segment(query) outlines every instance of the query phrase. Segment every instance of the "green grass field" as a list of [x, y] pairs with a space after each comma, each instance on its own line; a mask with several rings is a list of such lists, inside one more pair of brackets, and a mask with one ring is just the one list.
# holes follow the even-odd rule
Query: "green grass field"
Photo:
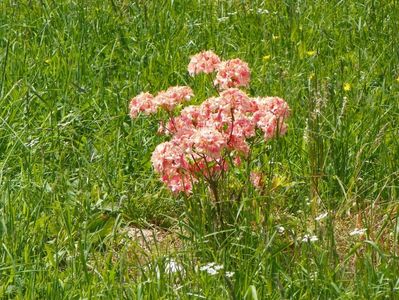
[[[0, 0], [0, 298], [9, 299], [388, 299], [399, 299], [399, 2], [395, 0], [316, 1], [218, 1], [214, 0], [94, 1], [24, 1]], [[204, 87], [205, 77], [191, 78], [187, 72], [189, 56], [210, 48], [225, 59], [238, 57], [249, 63], [252, 73], [249, 95], [278, 95], [288, 102], [292, 111], [287, 135], [271, 142], [257, 152], [253, 163], [268, 172], [269, 188], [265, 196], [252, 192], [243, 198], [243, 217], [226, 232], [204, 235], [187, 226], [184, 197], [175, 197], [160, 182], [151, 165], [151, 152], [164, 139], [156, 134], [158, 123], [152, 118], [129, 119], [128, 100], [142, 91], [158, 92], [172, 85], [190, 85], [200, 100], [214, 92]], [[203, 267], [212, 261], [224, 268], [214, 275], [210, 274]], [[306, 234], [318, 237], [316, 242], [301, 242]], [[365, 234], [349, 235], [356, 229], [366, 229]], [[254, 202], [259, 208], [255, 214], [249, 209]], [[326, 211], [324, 220], [314, 220]]]

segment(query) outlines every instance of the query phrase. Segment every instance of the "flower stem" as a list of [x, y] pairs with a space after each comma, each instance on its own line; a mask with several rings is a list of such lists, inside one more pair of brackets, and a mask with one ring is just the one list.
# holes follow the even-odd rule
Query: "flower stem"
[[217, 216], [219, 219], [221, 229], [222, 228], [224, 228], [224, 223], [223, 219], [222, 210], [221, 208], [219, 194], [217, 186], [217, 182], [213, 181], [211, 181], [210, 184], [210, 188], [214, 198], [217, 212]]

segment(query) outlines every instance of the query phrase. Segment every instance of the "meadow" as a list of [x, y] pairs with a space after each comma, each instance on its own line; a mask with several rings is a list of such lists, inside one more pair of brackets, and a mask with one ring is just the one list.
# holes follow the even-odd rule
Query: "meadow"
[[[399, 299], [399, 3], [395, 0], [330, 1], [326, 0], [233, 1], [198, 0], [20, 1], [0, 0], [0, 299]], [[164, 137], [157, 135], [158, 121], [150, 117], [129, 118], [129, 99], [143, 91], [157, 92], [175, 84], [191, 86], [198, 101], [214, 94], [215, 89], [203, 87], [212, 82], [204, 76], [192, 77], [186, 72], [190, 56], [208, 48], [226, 59], [240, 57], [251, 69], [250, 95], [278, 96], [285, 99], [291, 108], [287, 134], [264, 144], [255, 154], [252, 163], [267, 174], [267, 187], [262, 194], [248, 186], [240, 197], [240, 205], [231, 207], [232, 220], [227, 230], [211, 232], [204, 217], [189, 221], [187, 210], [195, 215], [196, 205], [188, 207], [187, 196], [173, 194], [160, 182], [151, 165], [151, 154]], [[203, 193], [195, 196], [206, 202], [208, 195]]]

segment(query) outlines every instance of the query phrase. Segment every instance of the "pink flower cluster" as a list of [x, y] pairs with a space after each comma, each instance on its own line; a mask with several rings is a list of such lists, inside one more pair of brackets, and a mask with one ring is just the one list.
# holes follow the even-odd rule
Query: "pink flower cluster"
[[208, 181], [216, 180], [220, 174], [228, 169], [228, 157], [239, 163], [241, 157], [246, 157], [250, 150], [247, 140], [255, 136], [257, 127], [263, 131], [265, 139], [269, 139], [278, 134], [284, 134], [286, 127], [284, 120], [288, 115], [288, 107], [285, 101], [279, 98], [251, 98], [241, 90], [234, 88], [222, 91], [218, 97], [211, 97], [198, 106], [188, 106], [182, 110], [179, 116], [171, 118], [165, 126], [165, 132], [172, 136], [171, 141], [159, 145], [152, 156], [152, 161], [155, 171], [161, 175], [162, 180], [172, 191], [177, 192], [183, 191], [190, 192], [192, 188], [192, 183], [196, 182], [202, 178]]
[[179, 104], [185, 101], [186, 101], [190, 100], [193, 96], [193, 92], [191, 88], [186, 86], [174, 86], [176, 87], [171, 87], [164, 91], [159, 92], [157, 96], [154, 99], [156, 105], [162, 108], [167, 111], [173, 111], [174, 108]]
[[202, 72], [208, 74], [213, 72], [217, 67], [220, 62], [220, 58], [213, 52], [211, 51], [203, 51], [191, 57], [191, 59], [188, 66], [188, 71], [191, 76], [198, 74]]
[[132, 119], [136, 118], [141, 111], [146, 115], [157, 112], [157, 108], [162, 108], [167, 111], [171, 111], [179, 104], [185, 101], [190, 100], [193, 96], [193, 92], [191, 88], [186, 86], [175, 86], [169, 88], [165, 91], [159, 92], [155, 98], [152, 94], [147, 92], [143, 92], [138, 95], [130, 100], [129, 108], [130, 112], [129, 114]]
[[[266, 140], [285, 133], [287, 128], [285, 121], [289, 114], [288, 104], [282, 99], [277, 97], [251, 98], [243, 91], [237, 88], [226, 88], [218, 96], [209, 98], [199, 105], [191, 105], [182, 109], [179, 115], [172, 115], [173, 109], [180, 103], [190, 98], [193, 94], [191, 89], [187, 87], [173, 87], [161, 92], [155, 97], [148, 93], [143, 93], [133, 98], [130, 104], [130, 115], [134, 118], [138, 112], [151, 113], [156, 111], [159, 106], [169, 113], [170, 119], [165, 123], [161, 123], [159, 132], [171, 136], [170, 140], [157, 146], [151, 158], [154, 169], [160, 176], [162, 181], [174, 192], [192, 192], [193, 184], [203, 179], [208, 185], [218, 180], [223, 172], [241, 163], [241, 158], [247, 158], [251, 150], [247, 140], [255, 137], [257, 130], [261, 131]], [[238, 59], [233, 63], [229, 64], [231, 74], [245, 74], [234, 78], [231, 82], [238, 85], [249, 83], [249, 69], [245, 63], [246, 72]], [[209, 50], [194, 56], [195, 60], [190, 67], [194, 74], [200, 71], [210, 70], [206, 64], [210, 59], [204, 59], [212, 56]], [[255, 175], [251, 175], [253, 183], [259, 186], [260, 180]], [[199, 68], [194, 62], [203, 61]], [[242, 78], [248, 75], [248, 80]]]
[[225, 61], [221, 61], [219, 57], [215, 53], [211, 51], [203, 51], [191, 57], [188, 67], [188, 71], [191, 76], [198, 74], [202, 72], [208, 74], [217, 71], [216, 78], [214, 81], [214, 85], [219, 87], [220, 90], [223, 90], [234, 87], [247, 87], [249, 83], [250, 79], [250, 70], [247, 63], [237, 58]]
[[214, 84], [219, 86], [220, 89], [225, 89], [233, 87], [241, 87], [239, 86], [247, 87], [249, 83], [250, 79], [250, 70], [247, 63], [240, 60], [240, 59], [236, 58], [231, 60], [226, 61], [219, 64], [217, 70], [216, 79], [214, 80]]
[[142, 92], [131, 100], [129, 106], [130, 113], [129, 113], [131, 118], [136, 118], [139, 112], [142, 112], [148, 115], [148, 114], [156, 112], [157, 108], [155, 104], [153, 95], [147, 92]]
[[284, 135], [287, 129], [287, 125], [283, 122], [289, 115], [289, 108], [287, 103], [283, 99], [276, 97], [268, 97], [264, 98], [256, 98], [255, 100], [259, 108], [257, 112], [253, 114], [253, 119], [256, 123], [259, 128], [263, 131], [265, 140], [271, 139], [277, 135]]

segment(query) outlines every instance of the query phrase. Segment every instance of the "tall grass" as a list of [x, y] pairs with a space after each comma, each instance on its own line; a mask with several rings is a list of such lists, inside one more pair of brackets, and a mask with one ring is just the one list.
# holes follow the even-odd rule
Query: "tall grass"
[[[239, 299], [317, 298], [399, 298], [398, 122], [399, 118], [399, 9], [397, 1], [185, 1], [10, 1], [0, 1], [0, 293], [3, 298], [31, 299], [44, 298], [129, 298], [136, 299], [179, 298]], [[204, 78], [192, 79], [186, 71], [189, 56], [204, 49], [212, 49], [225, 58], [239, 57], [248, 62], [253, 73], [250, 91], [251, 95], [279, 95], [286, 99], [292, 110], [288, 135], [267, 145], [257, 153], [253, 163], [267, 172], [269, 179], [268, 193], [260, 195], [253, 191], [243, 197], [244, 209], [238, 211], [240, 218], [226, 233], [198, 234], [183, 213], [184, 198], [175, 198], [164, 189], [152, 171], [149, 158], [159, 140], [156, 121], [143, 118], [133, 123], [127, 116], [128, 99], [142, 91], [154, 92], [176, 84], [190, 84], [201, 100], [214, 92], [201, 89]], [[129, 227], [147, 228], [150, 224], [159, 227], [154, 237], [144, 235], [139, 239], [128, 237]], [[223, 265], [224, 269], [213, 276], [199, 269], [211, 261]], [[363, 236], [348, 235], [356, 228], [368, 229]], [[318, 236], [316, 242], [301, 242], [305, 234]], [[169, 269], [172, 257], [179, 267], [176, 273]], [[327, 211], [329, 216], [318, 222], [314, 218]], [[251, 206], [258, 207], [257, 214], [252, 214]], [[225, 276], [225, 271], [234, 272], [232, 277]], [[169, 236], [161, 241], [160, 235]]]

